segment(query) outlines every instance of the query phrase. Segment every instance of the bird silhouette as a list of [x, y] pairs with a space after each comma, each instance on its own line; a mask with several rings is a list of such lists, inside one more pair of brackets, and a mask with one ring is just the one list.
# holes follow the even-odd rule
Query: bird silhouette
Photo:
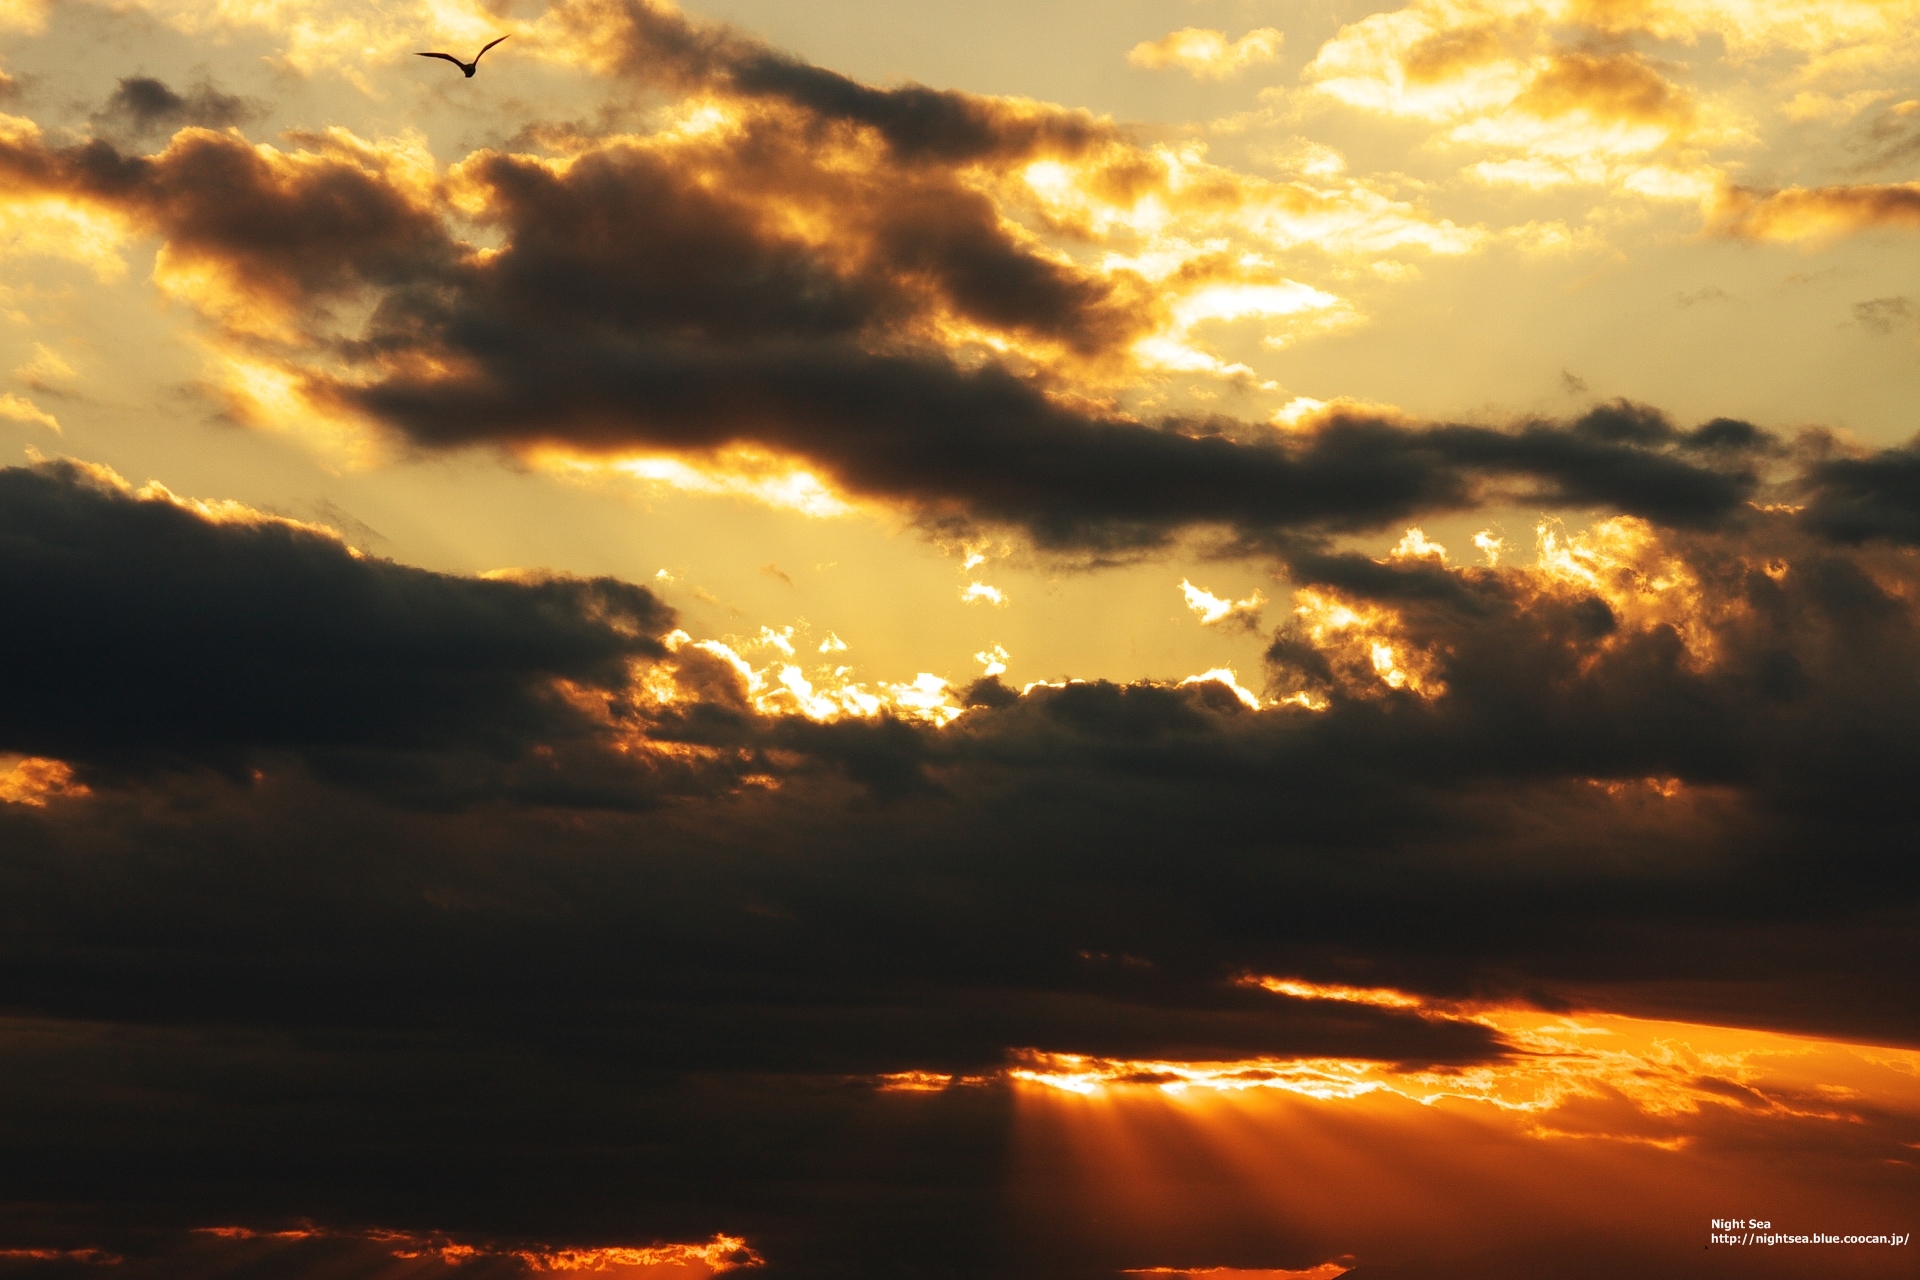
[[485, 45], [471, 62], [464, 62], [449, 54], [440, 52], [419, 52], [416, 56], [442, 59], [450, 62], [459, 67], [467, 78], [472, 78], [476, 71], [478, 62], [485, 52], [510, 37], [502, 36]]

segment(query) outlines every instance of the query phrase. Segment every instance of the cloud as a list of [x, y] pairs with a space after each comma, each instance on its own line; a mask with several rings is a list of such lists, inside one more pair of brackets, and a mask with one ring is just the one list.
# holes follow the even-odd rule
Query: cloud
[[[858, 685], [832, 640], [777, 624], [696, 640], [642, 587], [521, 572], [462, 578], [362, 555], [324, 528], [63, 462], [0, 472], [0, 608], [15, 621], [0, 637], [0, 1115], [0, 1252], [76, 1267], [112, 1255], [126, 1274], [445, 1272], [699, 1256], [742, 1238], [771, 1274], [1087, 1277], [1152, 1267], [1331, 1271], [1361, 1213], [1268, 1197], [1421, 1173], [1420, 1232], [1456, 1204], [1597, 1204], [1596, 1232], [1623, 1220], [1615, 1187], [1726, 1191], [1728, 1168], [1794, 1171], [1838, 1204], [1906, 1204], [1912, 1083], [1847, 1097], [1773, 1081], [1710, 1038], [1604, 1021], [1608, 1045], [1568, 1028], [1596, 1008], [1750, 1026], [1898, 1044], [1913, 1038], [1916, 913], [1917, 448], [1870, 449], [1615, 401], [1558, 417], [1447, 422], [1303, 396], [1272, 424], [1151, 409], [1144, 393], [1179, 359], [1240, 379], [1209, 340], [1300, 339], [1317, 316], [1360, 313], [1342, 278], [1387, 254], [1472, 252], [1489, 237], [1323, 168], [1316, 182], [1265, 182], [1048, 105], [856, 83], [661, 8], [597, 5], [539, 54], [621, 69], [632, 95], [675, 93], [636, 135], [546, 126], [443, 167], [417, 138], [305, 132], [260, 144], [189, 126], [149, 153], [10, 130], [0, 147], [9, 216], [41, 218], [42, 245], [158, 243], [158, 287], [194, 313], [235, 403], [330, 417], [414, 453], [495, 448], [534, 463], [669, 476], [821, 512], [886, 505], [955, 544], [986, 523], [1096, 563], [1197, 532], [1207, 554], [1256, 556], [1272, 601], [1186, 592], [1202, 619], [1264, 626], [1264, 661], [1153, 680], [1002, 683], [1007, 650], [976, 635], [944, 670]], [[1406, 94], [1507, 90], [1435, 127], [1487, 129], [1472, 158], [1553, 160], [1585, 130], [1699, 140], [1714, 104], [1674, 66], [1604, 39], [1516, 45], [1513, 29], [1458, 23], [1386, 67]], [[244, 8], [301, 49], [392, 49], [421, 12], [274, 4]], [[1403, 522], [1513, 504], [1562, 512], [1483, 568]], [[1788, 8], [1702, 4], [1571, 9], [1640, 32], [1790, 28]], [[1110, 1095], [1055, 1101], [1011, 1071], [1110, 1072]], [[1514, 1252], [1470, 1266], [1536, 1276], [1571, 1254], [1488, 1230]], [[1389, 1089], [1340, 1111], [1271, 1082]], [[1204, 1078], [1225, 1088], [1185, 1110], [1158, 1086]], [[1604, 1255], [1617, 1275], [1678, 1270], [1669, 1257]], [[66, 376], [37, 353], [19, 390]]]
[[76, 371], [58, 352], [42, 343], [35, 342], [33, 346], [34, 358], [12, 370], [12, 377], [34, 390], [55, 394], [71, 394], [72, 381], [76, 376]]
[[[739, 1236], [773, 1268], [896, 1275], [903, 1239], [957, 1260], [958, 1274], [1056, 1274], [997, 1213], [1023, 1107], [1003, 1071], [1069, 1054], [1169, 1070], [1254, 1061], [1458, 1092], [1549, 1077], [1524, 1037], [1572, 1004], [1888, 1041], [1912, 1027], [1912, 993], [1874, 977], [1912, 965], [1915, 805], [1904, 772], [1919, 745], [1920, 582], [1910, 555], [1825, 528], [1820, 493], [1898, 494], [1889, 455], [1864, 476], [1813, 456], [1805, 510], [1745, 506], [1699, 529], [1625, 518], [1539, 532], [1534, 557], [1460, 568], [1422, 535], [1380, 553], [1294, 545], [1257, 711], [1222, 680], [973, 687], [959, 717], [852, 714], [818, 723], [797, 699], [761, 705], [717, 649], [650, 638], [673, 619], [641, 589], [604, 581], [457, 578], [355, 555], [331, 534], [230, 504], [136, 491], [74, 463], [0, 472], [5, 608], [39, 625], [9, 630], [0, 675], [0, 750], [33, 755], [32, 803], [0, 804], [0, 870], [17, 923], [6, 936], [6, 1123], [35, 1186], [85, 1186], [87, 1211], [265, 1230], [305, 1214], [377, 1252], [442, 1238], [507, 1257], [528, 1238], [611, 1248]], [[1677, 1089], [1698, 1118], [1738, 1105], [1744, 1129], [1663, 1111], [1556, 1105], [1552, 1125], [1583, 1136], [1752, 1142], [1762, 1122], [1821, 1143], [1883, 1139], [1892, 1121], [1810, 1120], [1678, 1067], [1625, 1084]], [[1618, 404], [1551, 438], [1662, 444], [1678, 456], [1769, 445], [1742, 423], [1685, 431]], [[193, 1272], [227, 1244], [79, 1234], [65, 1242]], [[899, 1072], [994, 1078], [910, 1099], [880, 1087]], [[1517, 1030], [1439, 1012], [1499, 1003], [1545, 1006]], [[262, 1239], [294, 1275], [348, 1255]], [[1408, 1000], [1325, 998], [1389, 987]], [[550, 1167], [536, 1186], [495, 1171]], [[1277, 994], [1246, 979], [1292, 974]]]
[[[831, 340], [830, 357], [1013, 373], [1046, 396], [1099, 407], [1139, 393], [1172, 372], [1248, 383], [1252, 372], [1209, 349], [1223, 326], [1255, 326], [1276, 346], [1365, 320], [1350, 300], [1312, 282], [1391, 253], [1471, 254], [1489, 239], [1355, 180], [1272, 182], [1208, 163], [1198, 144], [1140, 143], [1110, 121], [1042, 103], [908, 87], [878, 89], [794, 60], [729, 29], [637, 3], [554, 11], [610, 70], [680, 94], [652, 134], [620, 135], [534, 125], [520, 140], [530, 151], [478, 151], [443, 172], [416, 136], [366, 141], [342, 130], [291, 134], [280, 148], [186, 127], [156, 156], [131, 155], [109, 145], [56, 148], [32, 131], [9, 137], [0, 164], [15, 184], [15, 209], [36, 201], [163, 241], [155, 281], [222, 331], [211, 382], [226, 389], [234, 416], [344, 438], [356, 433], [354, 399], [389, 366], [410, 371], [442, 325], [474, 322], [510, 338], [523, 302], [576, 313], [610, 305], [616, 278], [634, 295], [593, 325], [604, 340], [658, 364], [669, 333], [697, 360], [793, 339]], [[645, 238], [594, 230], [595, 210], [619, 206], [649, 227]], [[673, 484], [701, 479], [658, 452], [638, 460]], [[1326, 257], [1324, 269], [1281, 269], [1271, 255], [1299, 249]], [[284, 225], [287, 243], [272, 250], [246, 229]], [[541, 298], [541, 271], [557, 283]]]
[[232, 135], [189, 127], [156, 156], [126, 155], [101, 140], [67, 149], [45, 149], [33, 135], [0, 142], [0, 168], [25, 189], [61, 198], [83, 200], [124, 217], [137, 228], [164, 229], [166, 241], [154, 271], [161, 288], [225, 317], [226, 325], [244, 334], [284, 333], [291, 313], [304, 313], [373, 282], [397, 282], [447, 263], [451, 252], [438, 219], [420, 205], [423, 177], [418, 151], [369, 146], [340, 131], [313, 138], [317, 149], [291, 155], [250, 145]]
[[42, 409], [30, 399], [11, 393], [0, 393], [0, 417], [22, 423], [41, 426], [58, 434], [62, 429], [56, 418]]
[[649, 0], [577, 0], [550, 10], [549, 18], [565, 35], [564, 56], [578, 57], [603, 71], [674, 88], [790, 108], [825, 123], [873, 130], [899, 163], [942, 165], [1013, 161], [1045, 154], [1075, 154], [1117, 137], [1113, 124], [1088, 113], [1024, 99], [993, 98], [914, 85], [878, 89], [786, 54], [731, 26], [691, 18], [670, 5]]
[[1189, 27], [1171, 33], [1156, 41], [1140, 42], [1129, 51], [1128, 60], [1132, 65], [1148, 69], [1181, 68], [1200, 80], [1225, 80], [1256, 64], [1270, 62], [1278, 56], [1283, 40], [1283, 34], [1273, 27], [1250, 30], [1238, 40], [1230, 41], [1221, 31]]
[[[1439, 142], [1486, 155], [1463, 170], [1480, 181], [1542, 190], [1569, 185], [1597, 186], [1643, 198], [1698, 200], [1711, 195], [1721, 172], [1708, 157], [1710, 147], [1741, 142], [1733, 111], [1713, 97], [1702, 98], [1669, 79], [1674, 68], [1652, 61], [1619, 37], [1661, 31], [1678, 10], [1667, 6], [1569, 6], [1520, 3], [1481, 7], [1465, 22], [1452, 4], [1420, 2], [1351, 23], [1326, 42], [1302, 73], [1317, 95], [1350, 107], [1430, 123]], [[1707, 5], [1691, 16], [1712, 21]]]
[[553, 756], [601, 732], [595, 720], [567, 697], [566, 690], [617, 692], [628, 685], [632, 664], [665, 655], [657, 637], [673, 615], [644, 589], [605, 579], [494, 581], [450, 577], [360, 556], [329, 532], [228, 504], [192, 504], [154, 486], [135, 492], [110, 473], [66, 462], [0, 471], [7, 556], [0, 583], [10, 609], [37, 619], [0, 645], [10, 669], [33, 675], [13, 688], [0, 715], [0, 750], [45, 757], [112, 774], [206, 765], [241, 777], [260, 760], [286, 753], [344, 778], [362, 775], [405, 786], [409, 774], [430, 791], [433, 771], [460, 762], [473, 776], [452, 788], [506, 786], [497, 770], [515, 765], [551, 773]]
[[190, 126], [217, 130], [247, 123], [264, 113], [262, 106], [250, 100], [218, 91], [210, 82], [201, 82], [182, 96], [161, 80], [144, 76], [121, 78], [115, 91], [91, 120], [96, 130], [122, 131], [137, 139]]
[[1856, 322], [1872, 331], [1884, 334], [1893, 332], [1897, 328], [1912, 328], [1916, 319], [1920, 319], [1920, 309], [1916, 309], [1913, 299], [1903, 296], [1890, 296], [1867, 300], [1854, 304], [1853, 313]]
[[558, 444], [589, 451], [721, 445], [751, 423], [760, 444], [816, 462], [840, 487], [922, 511], [1021, 527], [1042, 544], [1061, 547], [1151, 545], [1183, 527], [1218, 523], [1252, 536], [1289, 529], [1362, 528], [1423, 511], [1472, 508], [1497, 489], [1552, 505], [1614, 505], [1668, 519], [1710, 521], [1730, 511], [1754, 490], [1756, 478], [1744, 464], [1688, 450], [1684, 434], [1662, 424], [1642, 438], [1608, 438], [1600, 411], [1570, 425], [1533, 424], [1511, 431], [1471, 426], [1415, 426], [1335, 414], [1311, 429], [1278, 436], [1210, 422], [1152, 425], [1081, 412], [1047, 397], [1044, 388], [993, 368], [966, 372], [934, 359], [873, 357], [817, 344], [680, 354], [671, 362], [566, 344], [551, 330], [487, 351], [496, 363], [485, 381], [465, 377], [391, 378], [367, 388], [331, 388], [344, 404], [393, 424], [424, 445]]
[[1856, 544], [1877, 539], [1910, 546], [1920, 545], [1920, 449], [1912, 444], [1859, 455], [1827, 458], [1810, 463], [1800, 483], [1800, 495], [1807, 500], [1803, 518], [1812, 527], [1839, 541]]
[[[1744, 500], [1756, 483], [1751, 467], [1637, 411], [1599, 410], [1569, 425], [1420, 426], [1338, 412], [1283, 435], [1227, 420], [1141, 421], [1098, 400], [1083, 383], [1157, 325], [1273, 308], [1203, 273], [1190, 286], [1195, 312], [1146, 288], [1137, 273], [1098, 273], [1043, 251], [944, 168], [829, 172], [793, 120], [741, 117], [729, 130], [595, 143], [565, 162], [478, 152], [441, 181], [412, 143], [372, 144], [335, 131], [289, 153], [203, 130], [182, 130], [158, 156], [126, 156], [103, 143], [56, 150], [27, 137], [0, 148], [0, 166], [28, 188], [89, 199], [163, 236], [155, 279], [228, 332], [236, 412], [258, 417], [260, 397], [326, 420], [375, 425], [420, 448], [496, 447], [612, 464], [663, 455], [719, 471], [740, 448], [812, 467], [810, 483], [902, 506], [928, 518], [1012, 524], [1053, 546], [1148, 546], [1191, 524], [1221, 523], [1252, 536], [1288, 529], [1364, 528], [1419, 512], [1470, 507], [1495, 490], [1550, 504], [1601, 504], [1665, 519], [1712, 520]], [[455, 237], [440, 193], [500, 241], [483, 252]], [[1031, 361], [1005, 359], [969, 339], [993, 334]], [[335, 327], [348, 302], [368, 318], [359, 329]]]
[[[648, 715], [648, 738], [728, 755], [753, 751], [779, 786], [656, 792], [664, 808], [579, 819], [496, 771], [474, 777], [489, 803], [394, 814], [407, 790], [370, 782], [371, 770], [406, 771], [422, 737], [526, 732], [523, 697], [474, 699], [475, 679], [427, 678], [459, 699], [405, 731], [361, 711], [356, 732], [403, 740], [356, 771], [301, 770], [261, 752], [253, 785], [169, 773], [7, 812], [17, 885], [56, 885], [114, 849], [165, 842], [212, 868], [278, 830], [277, 868], [207, 910], [278, 919], [324, 882], [326, 910], [363, 924], [325, 933], [356, 990], [380, 974], [377, 1008], [459, 1021], [539, 1003], [542, 1025], [595, 1025], [614, 1007], [645, 1008], [646, 1035], [617, 1051], [636, 1068], [861, 1073], [991, 1070], [1011, 1046], [1171, 1062], [1292, 1054], [1426, 1062], [1483, 1060], [1502, 1051], [1481, 1026], [1428, 1021], [1409, 1009], [1282, 1001], [1232, 984], [1241, 971], [1334, 974], [1355, 947], [1372, 956], [1376, 981], [1433, 995], [1715, 983], [1731, 940], [1798, 929], [1716, 990], [1722, 1018], [1769, 1010], [1803, 1028], [1871, 1035], [1903, 1016], [1893, 992], [1846, 985], [1905, 946], [1897, 931], [1870, 945], [1871, 919], [1910, 891], [1904, 843], [1920, 814], [1894, 780], [1920, 719], [1902, 679], [1920, 647], [1905, 561], [1831, 545], [1788, 513], [1758, 513], [1740, 530], [1676, 535], [1628, 519], [1542, 542], [1537, 564], [1457, 570], [1431, 556], [1297, 560], [1294, 578], [1356, 620], [1326, 629], [1304, 611], [1272, 643], [1271, 691], [1317, 690], [1319, 711], [1286, 702], [1253, 712], [1225, 684], [1073, 684], [979, 697], [945, 728], [883, 716], [816, 723], [792, 713], [749, 713], [683, 666], [675, 702]], [[123, 863], [104, 899], [45, 897], [47, 946], [117, 948], [99, 980], [162, 1017], [213, 1007], [248, 1018], [295, 956], [216, 960], [185, 988], [118, 939], [119, 913], [175, 898], [166, 868]], [[203, 593], [195, 635], [254, 704], [249, 730], [214, 703], [196, 733], [283, 744], [320, 739], [309, 702], [340, 687], [307, 646], [254, 643], [253, 675], [230, 656]], [[160, 705], [127, 705], [102, 658], [87, 700], [64, 679], [63, 747], [111, 722], [124, 752], [169, 735], [145, 726]], [[558, 625], [602, 656], [620, 647], [575, 618], [582, 594], [505, 595], [524, 653]], [[319, 535], [261, 527], [310, 559], [391, 576], [389, 591], [418, 590], [435, 576], [352, 559]], [[168, 656], [154, 622], [88, 640], [62, 625], [47, 646]], [[483, 646], [470, 619], [457, 642], [419, 623], [415, 681]], [[38, 654], [7, 689], [14, 741], [52, 667]], [[162, 540], [181, 567], [131, 566], [165, 584], [207, 561], [206, 533]], [[10, 999], [65, 1006], [49, 960], [52, 969], [14, 967]], [[395, 630], [336, 591], [310, 604], [381, 637]], [[448, 952], [424, 968], [400, 963], [423, 928]], [[1383, 643], [1424, 685], [1395, 684], [1370, 653]], [[72, 612], [45, 579], [33, 601], [55, 624]], [[1075, 951], [1139, 957], [1145, 964], [1090, 966]], [[1858, 896], [1845, 908], [1817, 889], [1839, 878]], [[195, 915], [167, 947], [203, 948]], [[236, 605], [260, 614], [279, 599], [256, 590]], [[205, 687], [190, 664], [172, 659], [185, 688]], [[386, 884], [409, 906], [379, 917]], [[577, 751], [559, 769], [603, 768]], [[378, 884], [344, 869], [379, 865]]]
[[1224, 621], [1231, 626], [1240, 626], [1250, 630], [1258, 628], [1260, 615], [1267, 602], [1258, 589], [1239, 601], [1218, 597], [1184, 579], [1179, 584], [1188, 608], [1195, 613], [1203, 626], [1211, 626]]
[[1712, 230], [1730, 238], [1763, 241], [1822, 241], [1877, 228], [1920, 228], [1920, 183], [1827, 186], [1814, 188], [1792, 187], [1775, 191], [1757, 191], [1731, 186], [1719, 196], [1709, 223]]
[[47, 7], [45, 0], [9, 0], [8, 4], [0, 8], [0, 28], [36, 33], [44, 27]]

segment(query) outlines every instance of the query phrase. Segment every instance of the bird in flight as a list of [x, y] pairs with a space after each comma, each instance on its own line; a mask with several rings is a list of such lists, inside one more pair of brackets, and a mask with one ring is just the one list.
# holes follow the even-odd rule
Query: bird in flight
[[440, 52], [419, 52], [416, 56], [442, 59], [451, 62], [462, 70], [465, 77], [472, 78], [476, 71], [478, 62], [485, 52], [510, 37], [502, 36], [490, 42], [477, 54], [472, 62], [464, 62], [449, 54]]

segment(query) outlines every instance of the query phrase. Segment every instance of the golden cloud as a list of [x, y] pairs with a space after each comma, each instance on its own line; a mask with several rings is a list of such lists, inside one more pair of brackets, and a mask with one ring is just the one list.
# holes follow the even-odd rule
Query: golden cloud
[[1233, 42], [1218, 30], [1188, 27], [1171, 33], [1156, 41], [1140, 42], [1129, 51], [1128, 60], [1132, 65], [1149, 69], [1180, 68], [1203, 80], [1225, 80], [1255, 64], [1269, 62], [1277, 57], [1283, 42], [1283, 34], [1275, 28], [1254, 29]]
[[60, 424], [54, 416], [46, 412], [30, 399], [13, 393], [0, 393], [0, 417], [17, 422], [45, 427], [57, 434], [61, 432]]
[[[1752, 65], [1765, 54], [1788, 68], [1777, 73], [1790, 119], [1846, 118], [1894, 90], [1857, 87], [1843, 99], [1805, 87], [1844, 70], [1856, 79], [1920, 60], [1920, 7], [1908, 0], [1811, 6], [1746, 0], [1522, 0], [1512, 3], [1418, 0], [1408, 6], [1351, 23], [1326, 42], [1302, 74], [1317, 95], [1351, 107], [1433, 124], [1436, 142], [1492, 153], [1465, 166], [1466, 173], [1488, 183], [1545, 188], [1579, 183], [1648, 199], [1707, 201], [1724, 181], [1727, 150], [1753, 146], [1756, 131], [1742, 97], [1757, 73]], [[1725, 61], [1705, 69], [1658, 56], [1661, 42], [1694, 44], [1709, 36], [1724, 41]]]
[[1829, 186], [1812, 188], [1793, 187], [1771, 192], [1759, 192], [1732, 186], [1721, 191], [1709, 219], [1709, 227], [1719, 234], [1738, 239], [1781, 242], [1823, 241], [1875, 228], [1920, 228], [1920, 182]]
[[61, 760], [39, 757], [16, 757], [0, 773], [0, 803], [44, 808], [52, 798], [83, 798], [91, 794], [89, 788], [77, 781], [71, 766]]

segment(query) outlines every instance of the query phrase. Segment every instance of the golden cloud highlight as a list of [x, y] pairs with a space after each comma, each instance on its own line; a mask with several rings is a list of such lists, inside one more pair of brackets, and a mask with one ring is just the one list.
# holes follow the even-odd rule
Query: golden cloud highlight
[[1230, 78], [1253, 65], [1272, 61], [1277, 57], [1283, 42], [1283, 34], [1273, 27], [1251, 30], [1237, 40], [1229, 41], [1224, 33], [1216, 30], [1188, 27], [1171, 33], [1156, 41], [1140, 42], [1129, 51], [1128, 60], [1131, 65], [1148, 69], [1179, 68], [1202, 80], [1222, 80]]
[[1598, 52], [1585, 47], [1579, 34], [1561, 34], [1559, 25], [1580, 20], [1562, 4], [1459, 5], [1448, 0], [1428, 0], [1347, 26], [1324, 45], [1303, 73], [1316, 94], [1349, 107], [1434, 124], [1446, 144], [1497, 153], [1466, 166], [1465, 172], [1488, 183], [1543, 189], [1570, 184], [1597, 185], [1656, 199], [1704, 199], [1718, 184], [1720, 170], [1705, 158], [1708, 143], [1739, 143], [1746, 137], [1730, 108], [1686, 93], [1642, 55], [1632, 50]]
[[1257, 627], [1260, 615], [1267, 602], [1261, 592], [1257, 590], [1238, 601], [1218, 597], [1183, 578], [1179, 585], [1188, 608], [1196, 614], [1201, 626], [1211, 626], [1222, 622], [1243, 625], [1249, 628]]
[[91, 794], [90, 789], [76, 781], [73, 768], [63, 761], [40, 757], [14, 757], [9, 765], [0, 756], [0, 763], [5, 765], [4, 771], [0, 771], [0, 802], [44, 809], [50, 800], [83, 798]]
[[683, 493], [737, 498], [815, 518], [830, 518], [851, 515], [858, 507], [805, 464], [753, 446], [736, 446], [705, 457], [691, 458], [660, 454], [634, 457], [588, 458], [553, 450], [535, 450], [528, 459], [535, 466], [574, 479], [597, 479], [611, 476], [626, 477]]
[[[885, 715], [942, 728], [964, 714], [965, 708], [955, 702], [947, 680], [924, 671], [908, 682], [876, 681], [870, 684], [853, 680], [854, 667], [840, 663], [819, 664], [809, 671], [797, 662], [792, 626], [777, 631], [764, 626], [757, 636], [695, 641], [685, 631], [676, 631], [664, 638], [670, 657], [645, 672], [641, 687], [656, 706], [713, 696], [710, 675], [721, 672], [734, 686], [733, 696], [762, 716], [797, 716], [818, 722]], [[747, 656], [765, 652], [774, 656], [757, 667]]]
[[17, 192], [0, 198], [0, 262], [37, 257], [65, 260], [86, 267], [98, 281], [111, 282], [126, 274], [121, 252], [126, 232], [116, 220], [80, 201], [60, 196], [35, 196]]
[[61, 426], [56, 418], [42, 409], [30, 399], [11, 393], [0, 393], [0, 417], [25, 424], [41, 426], [57, 434], [61, 433]]
[[1669, 626], [1682, 639], [1691, 658], [1702, 664], [1712, 659], [1718, 625], [1744, 609], [1738, 598], [1710, 595], [1687, 559], [1665, 546], [1654, 527], [1644, 520], [1623, 516], [1599, 522], [1587, 530], [1569, 535], [1556, 522], [1546, 521], [1536, 527], [1537, 557], [1533, 575], [1546, 589], [1598, 597], [1627, 629], [1640, 631]]
[[1217, 684], [1225, 688], [1238, 701], [1250, 710], [1257, 711], [1262, 708], [1261, 700], [1256, 694], [1240, 685], [1237, 675], [1232, 668], [1222, 667], [1184, 678], [1177, 683], [1182, 687], [1200, 684]]
[[[1325, 588], [1300, 588], [1294, 593], [1294, 611], [1299, 629], [1315, 650], [1325, 657], [1343, 691], [1364, 698], [1403, 690], [1428, 700], [1445, 694], [1446, 684], [1440, 677], [1438, 656], [1412, 643], [1398, 611]], [[1298, 690], [1296, 696], [1315, 697], [1314, 690]]]

